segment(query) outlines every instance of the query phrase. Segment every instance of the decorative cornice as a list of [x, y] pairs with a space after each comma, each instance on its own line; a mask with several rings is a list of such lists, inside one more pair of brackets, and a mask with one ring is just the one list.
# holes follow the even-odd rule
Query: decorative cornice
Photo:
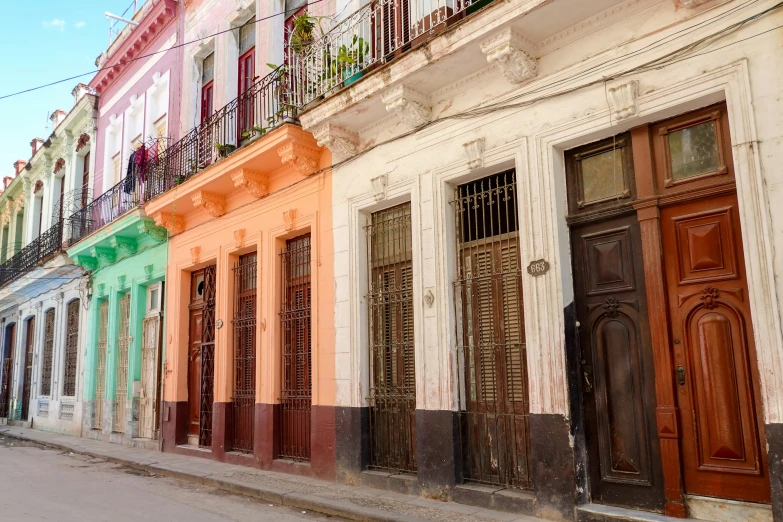
[[123, 274], [117, 277], [118, 283], [118, 288], [121, 290], [125, 288], [127, 275]]
[[495, 64], [501, 71], [507, 80], [513, 84], [518, 84], [533, 78], [538, 74], [538, 66], [537, 61], [531, 50], [532, 47], [522, 35], [512, 28], [507, 28], [481, 42], [481, 50], [486, 56], [488, 64]]
[[[159, 0], [151, 4], [148, 11], [139, 21], [139, 25], [131, 28], [122, 42], [116, 42], [112, 45], [111, 54], [100, 62], [100, 72], [90, 81], [90, 86], [99, 94], [116, 81], [125, 70], [131, 67], [133, 61], [143, 54], [159, 34], [176, 18], [177, 6], [176, 0]], [[142, 9], [147, 8], [146, 4]]]
[[117, 236], [113, 236], [110, 240], [111, 246], [121, 252], [127, 255], [131, 255], [135, 254], [138, 250], [138, 245], [136, 239], [132, 237]]
[[178, 234], [184, 231], [184, 220], [182, 216], [173, 214], [166, 212], [158, 212], [153, 217], [155, 223], [158, 227], [162, 227], [166, 229], [170, 236]]
[[83, 268], [86, 270], [91, 271], [97, 269], [98, 265], [98, 260], [94, 257], [87, 255], [82, 254], [78, 254], [73, 256], [74, 264]]
[[358, 151], [359, 141], [359, 135], [340, 126], [326, 122], [324, 122], [312, 128], [312, 132], [319, 146], [325, 147], [331, 150], [335, 159], [344, 159], [353, 156]]
[[95, 246], [90, 249], [91, 256], [95, 258], [108, 264], [113, 264], [116, 260], [116, 249], [109, 247]]
[[381, 96], [382, 100], [386, 107], [387, 112], [396, 114], [401, 121], [410, 126], [416, 128], [430, 121], [432, 115], [431, 110], [431, 102], [429, 96], [422, 93], [403, 84], [400, 84], [385, 91]]
[[484, 164], [484, 158], [485, 140], [483, 137], [463, 144], [463, 148], [468, 161], [468, 169], [473, 170], [482, 167]]
[[153, 221], [144, 220], [138, 223], [138, 229], [139, 233], [149, 235], [152, 239], [156, 241], [161, 242], [167, 239], [168, 235], [167, 229], [162, 226], [157, 226], [157, 220]]
[[77, 152], [88, 144], [90, 140], [90, 136], [86, 132], [82, 132], [79, 137], [77, 141], [77, 144], [75, 150]]
[[191, 199], [195, 207], [201, 207], [205, 209], [210, 216], [218, 217], [224, 214], [226, 210], [226, 199], [222, 195], [202, 190], [198, 190], [191, 195]]
[[682, 7], [690, 9], [697, 7], [710, 1], [711, 0], [675, 0], [675, 7]]
[[259, 173], [245, 168], [241, 168], [231, 173], [231, 178], [235, 187], [240, 188], [244, 188], [253, 198], [260, 198], [267, 195], [270, 189], [268, 175]]
[[[65, 165], [65, 159], [61, 157], [60, 157], [55, 161], [53, 169], [53, 174], [57, 175], [63, 168]], [[65, 172], [63, 172], [62, 175], [56, 177], [60, 178], [64, 176]]]
[[626, 83], [606, 89], [613, 118], [619, 121], [636, 115], [638, 111], [638, 101], [639, 83], [636, 79]]
[[283, 164], [293, 169], [303, 177], [309, 176], [318, 170], [320, 155], [320, 150], [295, 142], [291, 142], [278, 148], [278, 153]]

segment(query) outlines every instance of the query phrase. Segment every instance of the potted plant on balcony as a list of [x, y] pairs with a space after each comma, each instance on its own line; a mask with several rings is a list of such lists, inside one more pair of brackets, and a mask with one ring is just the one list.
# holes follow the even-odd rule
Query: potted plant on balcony
[[216, 141], [215, 147], [218, 151], [219, 155], [224, 158], [226, 157], [236, 150], [237, 146], [230, 144], [221, 144]]
[[365, 61], [370, 51], [369, 43], [361, 37], [357, 35], [353, 35], [351, 44], [347, 47], [344, 43], [339, 49], [337, 58], [338, 66], [343, 69], [344, 86], [347, 86], [361, 78], [363, 74]]

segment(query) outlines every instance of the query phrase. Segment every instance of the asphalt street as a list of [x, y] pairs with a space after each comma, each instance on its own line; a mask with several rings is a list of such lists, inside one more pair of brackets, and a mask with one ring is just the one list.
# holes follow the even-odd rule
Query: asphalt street
[[90, 457], [45, 448], [36, 444], [0, 436], [0, 518], [3, 522], [28, 521], [134, 521], [196, 522], [219, 521], [278, 521], [282, 522], [321, 521], [341, 521], [342, 519], [275, 505], [208, 487], [152, 474]]

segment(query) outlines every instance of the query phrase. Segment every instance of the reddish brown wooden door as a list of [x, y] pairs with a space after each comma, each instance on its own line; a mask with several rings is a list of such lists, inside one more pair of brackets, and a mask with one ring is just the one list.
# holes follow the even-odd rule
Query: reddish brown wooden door
[[202, 309], [195, 309], [190, 311], [189, 335], [188, 370], [189, 425], [188, 435], [198, 436], [199, 430], [200, 404], [200, 390], [201, 384], [200, 380], [201, 370], [201, 349], [202, 327]]
[[6, 328], [6, 333], [5, 348], [2, 360], [2, 380], [0, 383], [0, 417], [9, 417], [10, 408], [12, 372], [16, 331], [16, 322]]
[[770, 490], [766, 454], [763, 449], [764, 429], [760, 404], [755, 353], [736, 194], [730, 193], [661, 209], [661, 225], [676, 377], [677, 399], [681, 413], [683, 466], [686, 493], [757, 502], [770, 502]]
[[576, 316], [580, 324], [578, 331], [578, 363], [583, 399], [584, 421], [592, 501], [596, 502], [659, 511], [664, 507], [663, 482], [659, 444], [655, 422], [655, 378], [647, 310], [641, 235], [636, 213], [630, 204], [636, 197], [630, 136], [621, 135], [566, 152], [570, 224]]
[[33, 356], [35, 336], [35, 317], [31, 317], [27, 322], [27, 326], [23, 367], [24, 374], [23, 379], [23, 388], [21, 410], [21, 420], [26, 421], [29, 416], [29, 405], [31, 393], [31, 387], [33, 360]]

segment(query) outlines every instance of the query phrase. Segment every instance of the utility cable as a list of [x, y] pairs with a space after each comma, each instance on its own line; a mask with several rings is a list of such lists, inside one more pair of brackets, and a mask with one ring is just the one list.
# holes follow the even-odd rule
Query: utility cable
[[[197, 42], [240, 29], [248, 25], [257, 23], [291, 13], [295, 13], [299, 9], [291, 9], [254, 20], [254, 22], [248, 21], [240, 25], [185, 42], [160, 51], [156, 51], [130, 59], [121, 61], [119, 63], [59, 80], [20, 91], [0, 96], [0, 100], [9, 98], [80, 78], [84, 76], [96, 74], [100, 72], [118, 67], [132, 62], [149, 58], [157, 54], [163, 53], [189, 45]], [[310, 0], [308, 6], [323, 2], [326, 0]]]

